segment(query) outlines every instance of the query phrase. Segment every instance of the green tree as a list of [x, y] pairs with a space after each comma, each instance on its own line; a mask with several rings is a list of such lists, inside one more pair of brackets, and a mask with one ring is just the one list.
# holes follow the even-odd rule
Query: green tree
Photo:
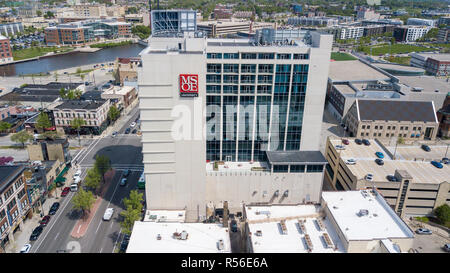
[[140, 220], [141, 216], [141, 211], [134, 209], [130, 206], [126, 206], [128, 208], [120, 213], [123, 217], [123, 221], [120, 224], [122, 228], [122, 231], [124, 234], [131, 235], [132, 230], [133, 228], [134, 222]]
[[96, 192], [98, 188], [100, 185], [101, 180], [101, 176], [97, 169], [96, 168], [92, 168], [88, 170], [88, 171], [84, 181], [86, 186]]
[[113, 106], [111, 106], [108, 112], [108, 117], [110, 120], [111, 121], [115, 121], [120, 116], [120, 112], [114, 104]]
[[124, 198], [123, 200], [124, 204], [126, 207], [130, 207], [133, 209], [140, 211], [142, 211], [143, 205], [142, 206], [143, 197], [143, 193], [140, 193], [136, 190], [132, 190], [131, 192], [130, 190], [129, 198]]
[[446, 223], [450, 222], [450, 206], [447, 204], [443, 204], [435, 209], [434, 212], [437, 217], [441, 222], [441, 223], [445, 225]]
[[107, 156], [103, 155], [97, 155], [95, 161], [94, 166], [98, 171], [100, 174], [102, 178], [102, 181], [104, 184], [105, 180], [105, 176], [104, 178], [105, 173], [111, 169], [111, 164], [110, 160]]
[[46, 128], [48, 128], [52, 126], [52, 124], [48, 116], [45, 112], [41, 112], [38, 117], [35, 125], [38, 129], [42, 130]]
[[92, 192], [83, 190], [81, 187], [79, 191], [73, 198], [72, 201], [73, 205], [73, 209], [82, 211], [83, 218], [86, 214], [86, 212], [90, 212], [90, 210], [95, 201], [95, 198]]
[[12, 126], [11, 124], [3, 121], [0, 121], [0, 132], [4, 132], [10, 129]]
[[31, 141], [34, 139], [33, 136], [24, 130], [21, 131], [11, 136], [11, 140], [14, 142], [21, 143], [23, 148], [24, 148], [24, 144], [29, 141]]
[[42, 11], [38, 10], [36, 11], [37, 17], [41, 17], [42, 15]]
[[77, 131], [79, 143], [79, 146], [81, 146], [80, 141], [81, 143], [80, 136], [80, 130], [82, 126], [86, 124], [86, 121], [84, 119], [80, 118], [74, 118], [74, 119], [70, 121], [70, 126]]

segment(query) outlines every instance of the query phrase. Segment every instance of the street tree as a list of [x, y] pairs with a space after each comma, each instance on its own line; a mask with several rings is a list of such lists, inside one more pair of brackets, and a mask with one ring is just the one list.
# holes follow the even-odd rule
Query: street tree
[[77, 194], [73, 197], [72, 201], [73, 205], [73, 209], [82, 211], [83, 218], [86, 214], [86, 212], [90, 212], [90, 210], [95, 201], [95, 198], [92, 192], [83, 190], [81, 187]]
[[10, 123], [2, 121], [0, 121], [0, 132], [2, 132], [2, 133], [10, 129], [13, 126]]
[[26, 131], [24, 130], [21, 131], [11, 136], [11, 140], [14, 142], [21, 143], [23, 148], [24, 148], [24, 144], [29, 141], [31, 141], [35, 138], [33, 136]]
[[435, 209], [434, 212], [434, 213], [441, 222], [441, 223], [445, 225], [446, 223], [450, 222], [450, 206], [447, 204], [443, 204]]
[[74, 119], [70, 121], [70, 123], [71, 127], [77, 131], [79, 143], [79, 146], [81, 146], [80, 134], [80, 130], [82, 126], [86, 124], [86, 121], [84, 119], [80, 118], [74, 118]]
[[136, 210], [141, 211], [143, 206], [142, 204], [143, 198], [143, 194], [138, 192], [137, 190], [131, 190], [130, 193], [129, 198], [124, 198], [123, 201], [126, 207], [130, 206], [131, 208]]
[[101, 180], [101, 176], [99, 172], [96, 168], [92, 168], [88, 170], [88, 171], [84, 181], [86, 186], [96, 192], [98, 188], [100, 185]]
[[43, 130], [52, 126], [52, 124], [46, 112], [41, 112], [38, 117], [35, 125], [37, 129]]
[[113, 106], [111, 106], [109, 111], [108, 113], [108, 117], [112, 123], [114, 121], [120, 116], [120, 112], [114, 104]]
[[124, 234], [131, 235], [131, 233], [133, 228], [134, 222], [140, 220], [141, 216], [141, 211], [134, 209], [130, 206], [127, 206], [127, 209], [121, 212], [121, 216], [123, 216], [123, 220], [120, 224], [122, 228], [122, 231]]
[[94, 167], [98, 170], [102, 178], [102, 181], [104, 184], [105, 180], [105, 176], [104, 178], [105, 173], [111, 169], [111, 163], [109, 157], [108, 157], [104, 155], [97, 155], [95, 159]]

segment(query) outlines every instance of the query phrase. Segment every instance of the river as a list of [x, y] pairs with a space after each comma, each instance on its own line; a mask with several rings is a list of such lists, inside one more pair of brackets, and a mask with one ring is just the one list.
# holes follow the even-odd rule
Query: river
[[75, 52], [73, 53], [43, 58], [32, 61], [0, 66], [0, 76], [19, 76], [25, 74], [36, 74], [49, 72], [51, 71], [92, 64], [108, 62], [112, 62], [119, 57], [135, 57], [146, 47], [139, 44], [133, 44], [129, 45], [103, 49], [92, 53]]

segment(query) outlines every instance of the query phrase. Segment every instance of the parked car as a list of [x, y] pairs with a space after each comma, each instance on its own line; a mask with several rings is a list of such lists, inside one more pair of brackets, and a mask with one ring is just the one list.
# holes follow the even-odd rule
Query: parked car
[[20, 253], [27, 253], [29, 252], [31, 248], [31, 244], [26, 244], [21, 248]]
[[81, 176], [81, 170], [79, 169], [74, 173], [73, 177], [74, 179]]
[[361, 145], [362, 144], [362, 140], [360, 139], [355, 139], [355, 143], [358, 145]]
[[32, 233], [30, 237], [30, 241], [34, 241], [37, 240], [39, 236], [42, 232], [43, 231], [43, 227], [41, 226], [39, 226], [35, 228]]
[[370, 174], [370, 173], [366, 175], [365, 178], [367, 181], [372, 181], [373, 179], [373, 174]]
[[417, 234], [430, 235], [432, 234], [432, 231], [428, 229], [424, 228], [420, 228], [416, 230], [416, 232]]
[[107, 221], [111, 220], [112, 217], [114, 213], [114, 208], [107, 208], [104, 214], [103, 219], [103, 220]]
[[384, 165], [384, 161], [382, 159], [378, 158], [379, 159], [375, 159], [375, 161], [378, 165], [382, 166], [380, 165]]
[[130, 133], [135, 134], [137, 133], [137, 129], [132, 129], [134, 130]]
[[116, 137], [118, 133], [117, 131], [116, 131], [112, 133], [112, 137]]
[[62, 190], [61, 194], [61, 198], [62, 197], [68, 196], [67, 195], [70, 191], [70, 187], [66, 187]]
[[129, 235], [125, 234], [121, 244], [120, 247], [120, 252], [123, 252], [121, 253], [125, 252], [128, 246], [130, 237]]
[[341, 145], [337, 145], [335, 146], [336, 150], [345, 150], [345, 146]]
[[398, 182], [398, 180], [395, 176], [391, 175], [389, 175], [386, 177], [388, 181], [394, 182]]
[[345, 161], [346, 164], [351, 165], [355, 165], [356, 164], [356, 160], [352, 158], [348, 159]]
[[443, 246], [443, 250], [447, 252], [450, 252], [450, 244], [446, 244]]
[[132, 122], [130, 125], [130, 127], [135, 127], [136, 126], [136, 122]]
[[450, 160], [448, 158], [444, 157], [444, 159], [443, 157], [441, 163], [446, 164], [450, 164]]
[[127, 183], [127, 178], [122, 178], [122, 180], [120, 182], [120, 186], [125, 186]]
[[131, 130], [132, 129], [128, 128], [125, 130], [125, 134], [129, 134]]
[[369, 146], [370, 146], [370, 141], [366, 139], [363, 139], [362, 142], [364, 145]]
[[55, 215], [58, 209], [59, 209], [60, 203], [58, 202], [54, 202], [56, 203], [53, 203], [49, 211], [49, 215]]
[[422, 146], [421, 144], [421, 147], [424, 151], [429, 152], [431, 151], [431, 148], [427, 145], [423, 144]]
[[237, 222], [236, 220], [232, 220], [231, 223], [231, 230], [232, 232], [236, 232], [238, 231], [238, 227]]
[[383, 159], [384, 158], [384, 154], [381, 152], [376, 152], [375, 154], [378, 158]]
[[343, 139], [342, 142], [343, 144], [348, 145], [349, 145], [349, 140], [345, 139]]
[[442, 167], [443, 169], [443, 164], [442, 164], [439, 162], [435, 161], [431, 161], [431, 164], [437, 168], [441, 169]]
[[46, 226], [49, 222], [50, 221], [50, 217], [51, 216], [48, 215], [44, 216], [40, 222], [40, 223], [42, 226]]

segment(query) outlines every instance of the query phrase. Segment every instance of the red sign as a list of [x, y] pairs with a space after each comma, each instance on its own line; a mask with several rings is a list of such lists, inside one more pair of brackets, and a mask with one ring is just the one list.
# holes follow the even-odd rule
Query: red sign
[[190, 74], [180, 74], [180, 79], [179, 77], [180, 85], [180, 96], [185, 97], [197, 97], [198, 95], [198, 75]]

